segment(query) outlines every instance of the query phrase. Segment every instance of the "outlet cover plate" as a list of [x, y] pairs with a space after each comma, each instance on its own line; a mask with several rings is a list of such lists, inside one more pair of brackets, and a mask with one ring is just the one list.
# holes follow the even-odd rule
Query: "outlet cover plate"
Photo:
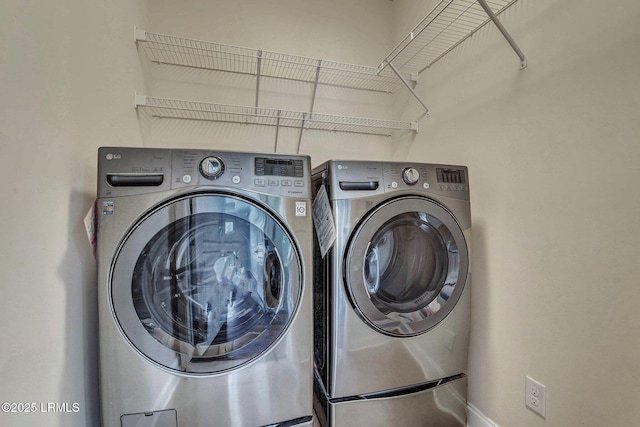
[[537, 414], [546, 420], [546, 386], [542, 384], [530, 377], [526, 375], [525, 384], [525, 401], [526, 407], [530, 409]]

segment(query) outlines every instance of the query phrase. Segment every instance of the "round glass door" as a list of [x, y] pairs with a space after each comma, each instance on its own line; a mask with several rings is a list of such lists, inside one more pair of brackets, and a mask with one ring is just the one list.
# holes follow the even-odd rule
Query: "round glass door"
[[159, 207], [144, 217], [124, 239], [113, 265], [110, 287], [112, 306], [117, 323], [130, 344], [144, 357], [165, 369], [184, 374], [213, 374], [236, 368], [252, 361], [271, 348], [285, 331], [295, 313], [301, 294], [301, 269], [299, 257], [291, 237], [277, 219], [257, 204], [236, 196], [219, 194], [193, 196], [172, 201]]
[[453, 309], [463, 290], [468, 270], [468, 252], [463, 232], [450, 212], [435, 201], [417, 197], [402, 197], [387, 202], [372, 211], [355, 230], [348, 245], [345, 260], [345, 276], [348, 293], [359, 315], [373, 328], [383, 333], [394, 336], [414, 336], [425, 332], [439, 323]]

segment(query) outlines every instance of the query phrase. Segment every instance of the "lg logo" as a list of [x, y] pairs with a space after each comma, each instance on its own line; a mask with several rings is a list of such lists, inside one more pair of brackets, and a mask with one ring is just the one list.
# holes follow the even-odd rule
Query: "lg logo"
[[109, 153], [106, 155], [106, 159], [109, 160], [116, 160], [121, 159], [121, 154], [115, 154]]

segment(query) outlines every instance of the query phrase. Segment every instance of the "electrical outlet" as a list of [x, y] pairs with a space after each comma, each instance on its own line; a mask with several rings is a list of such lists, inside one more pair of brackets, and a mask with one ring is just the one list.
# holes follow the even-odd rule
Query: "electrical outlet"
[[546, 386], [527, 376], [526, 375], [525, 384], [525, 403], [527, 407], [539, 415], [543, 418], [546, 418]]

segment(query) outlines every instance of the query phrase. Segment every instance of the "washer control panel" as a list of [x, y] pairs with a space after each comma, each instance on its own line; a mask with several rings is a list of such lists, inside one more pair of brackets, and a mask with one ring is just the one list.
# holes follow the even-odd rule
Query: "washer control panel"
[[98, 172], [100, 177], [98, 185], [98, 197], [114, 197], [148, 193], [191, 187], [226, 187], [241, 190], [247, 190], [271, 195], [310, 198], [310, 156], [292, 155], [264, 154], [202, 150], [120, 147], [99, 147]]
[[263, 155], [251, 153], [231, 152], [216, 152], [205, 150], [173, 150], [173, 174], [172, 187], [177, 188], [182, 186], [209, 185], [231, 186], [235, 188], [242, 188], [272, 194], [302, 197], [310, 193], [310, 186], [308, 182], [310, 175], [310, 159], [306, 156], [280, 155]]

